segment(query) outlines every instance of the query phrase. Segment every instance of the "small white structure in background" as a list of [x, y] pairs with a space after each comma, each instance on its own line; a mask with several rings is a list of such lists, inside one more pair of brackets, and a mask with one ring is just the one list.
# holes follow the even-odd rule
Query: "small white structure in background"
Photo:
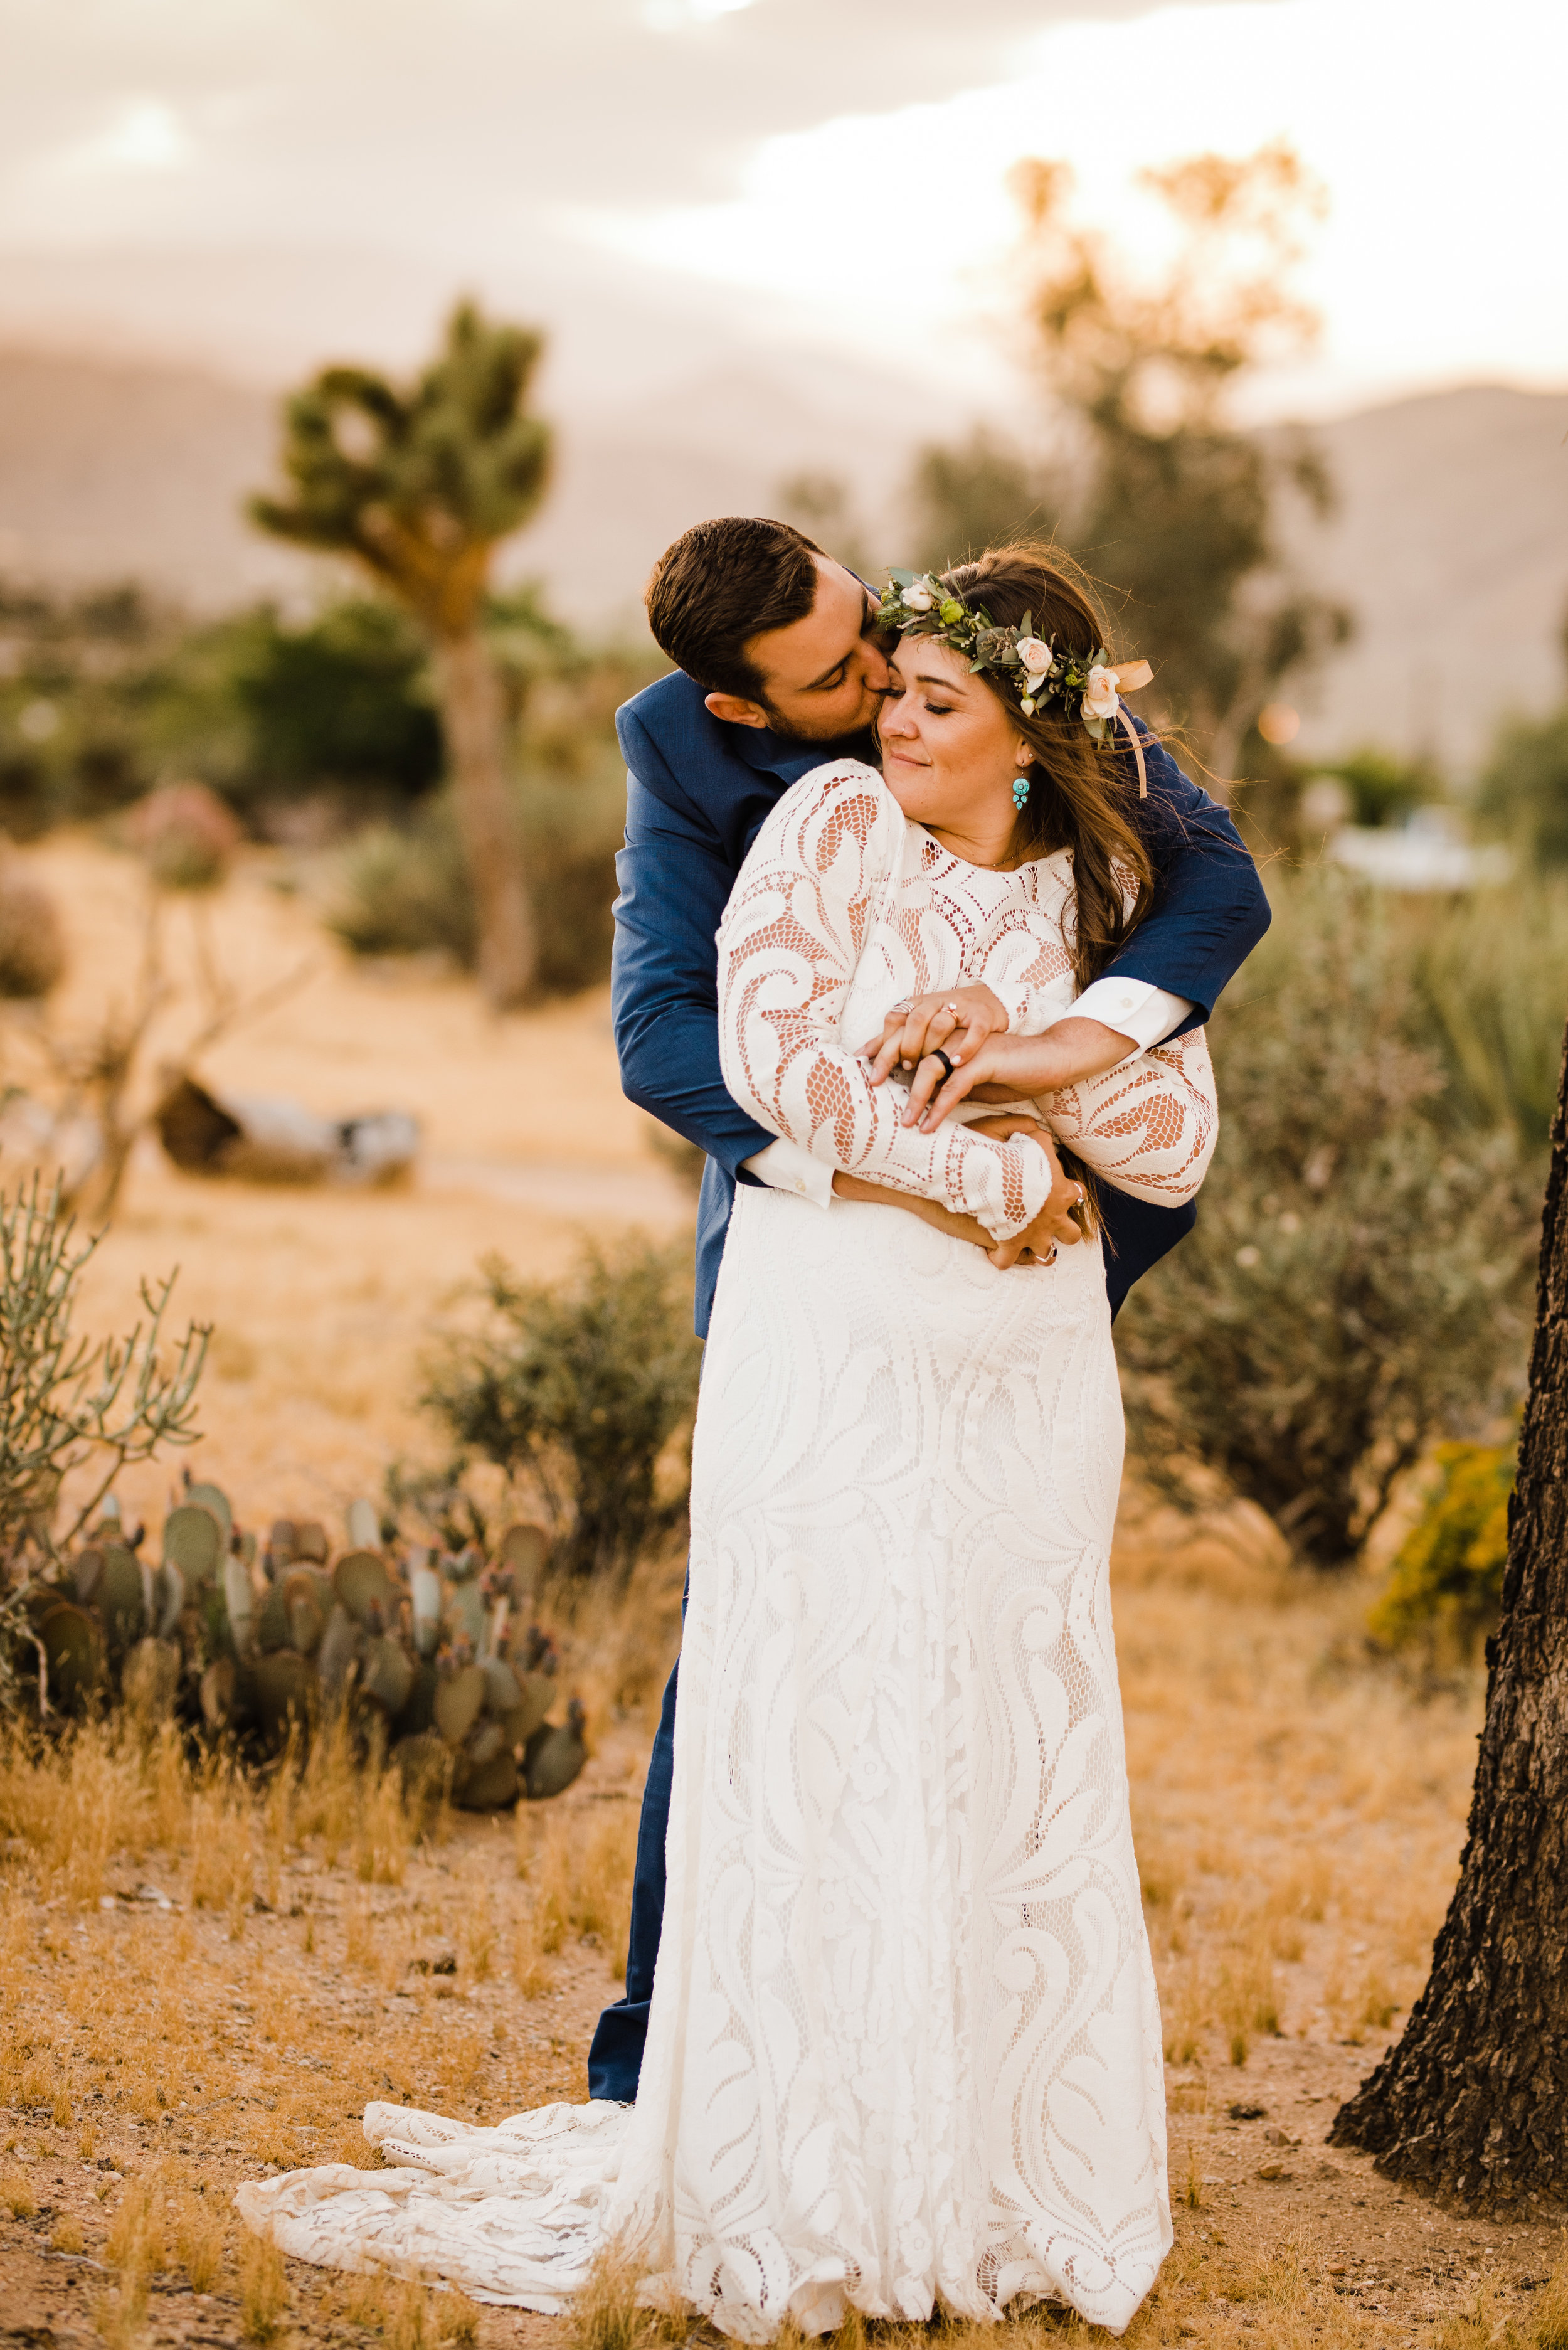
[[1466, 840], [1453, 812], [1438, 806], [1416, 809], [1402, 827], [1379, 828], [1344, 827], [1333, 839], [1328, 852], [1333, 859], [1380, 885], [1414, 891], [1458, 891], [1508, 880], [1514, 867], [1511, 852], [1501, 845], [1474, 846]]
[[1417, 807], [1400, 825], [1375, 828], [1350, 825], [1351, 795], [1339, 777], [1320, 775], [1304, 786], [1299, 809], [1305, 838], [1323, 837], [1327, 858], [1377, 885], [1411, 891], [1460, 891], [1508, 880], [1513, 869], [1513, 856], [1501, 845], [1473, 846], [1466, 837], [1457, 811], [1437, 804]]

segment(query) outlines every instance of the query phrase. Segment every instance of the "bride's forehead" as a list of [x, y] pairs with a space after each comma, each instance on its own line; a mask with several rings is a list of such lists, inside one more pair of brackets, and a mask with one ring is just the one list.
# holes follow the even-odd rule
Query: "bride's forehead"
[[972, 685], [969, 660], [940, 639], [923, 636], [906, 636], [901, 639], [891, 659], [902, 676], [909, 681], [922, 675], [936, 677], [955, 691], [969, 691]]

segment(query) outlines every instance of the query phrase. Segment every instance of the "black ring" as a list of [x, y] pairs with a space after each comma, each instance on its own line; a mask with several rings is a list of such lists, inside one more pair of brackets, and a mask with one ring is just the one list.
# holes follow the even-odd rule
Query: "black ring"
[[950, 1079], [954, 1073], [956, 1065], [940, 1046], [929, 1048], [930, 1056], [938, 1059], [943, 1066], [946, 1079]]

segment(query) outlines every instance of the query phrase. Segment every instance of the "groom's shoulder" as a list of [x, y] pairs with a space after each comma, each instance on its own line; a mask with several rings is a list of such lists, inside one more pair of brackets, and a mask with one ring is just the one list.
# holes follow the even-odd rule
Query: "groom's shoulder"
[[639, 755], [645, 761], [649, 745], [673, 772], [688, 767], [694, 755], [719, 756], [722, 731], [706, 707], [704, 688], [678, 668], [647, 686], [620, 707], [616, 713], [618, 737], [628, 766], [640, 775]]

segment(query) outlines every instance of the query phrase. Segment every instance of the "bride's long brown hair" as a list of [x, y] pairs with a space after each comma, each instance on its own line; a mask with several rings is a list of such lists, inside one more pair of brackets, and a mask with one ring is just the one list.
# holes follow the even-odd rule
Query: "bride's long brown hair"
[[[1080, 718], [1054, 702], [1027, 718], [1000, 671], [979, 672], [1033, 753], [1030, 794], [1013, 831], [1012, 854], [1019, 863], [1065, 848], [1073, 852], [1076, 919], [1069, 945], [1078, 986], [1085, 987], [1104, 970], [1149, 909], [1153, 891], [1152, 865], [1132, 814], [1136, 792], [1121, 732], [1103, 744], [1089, 735]], [[991, 550], [940, 575], [941, 585], [971, 608], [982, 606], [994, 625], [1017, 628], [1029, 614], [1035, 635], [1083, 657], [1112, 645], [1108, 621], [1085, 580], [1059, 551], [1044, 544], [1023, 543]]]

